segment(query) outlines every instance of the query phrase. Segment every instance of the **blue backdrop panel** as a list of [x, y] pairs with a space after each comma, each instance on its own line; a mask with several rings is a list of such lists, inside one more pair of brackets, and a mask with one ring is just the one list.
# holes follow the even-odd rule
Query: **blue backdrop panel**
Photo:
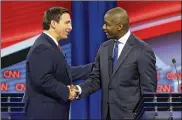
[[[116, 1], [111, 1], [107, 2], [101, 1], [76, 1], [72, 2], [72, 14], [73, 28], [71, 36], [72, 50], [72, 65], [75, 65], [86, 64], [94, 61], [97, 51], [102, 42], [106, 40], [103, 30], [102, 32], [102, 28], [104, 21], [104, 14], [110, 9], [114, 7], [116, 7]], [[71, 116], [72, 119], [93, 119], [100, 118], [101, 116], [101, 102], [100, 92], [102, 91], [99, 91], [84, 99], [79, 101], [75, 101], [72, 103]], [[78, 81], [76, 84], [80, 83], [82, 81]]]

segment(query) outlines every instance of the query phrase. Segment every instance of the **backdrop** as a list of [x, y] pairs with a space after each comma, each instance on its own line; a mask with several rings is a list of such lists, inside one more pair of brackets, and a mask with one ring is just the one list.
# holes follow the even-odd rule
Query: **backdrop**
[[[181, 86], [178, 87], [177, 80], [181, 81], [181, 10], [181, 6], [180, 2], [136, 2], [112, 1], [108, 2], [102, 1], [103, 2], [94, 1], [86, 2], [88, 1], [60, 2], [5, 2], [1, 2], [2, 9], [2, 24], [1, 28], [2, 32], [1, 65], [2, 65], [1, 74], [2, 78], [0, 86], [1, 92], [18, 92], [22, 93], [26, 90], [25, 81], [25, 60], [27, 53], [37, 37], [41, 34], [42, 30], [41, 25], [43, 12], [50, 7], [57, 6], [62, 6], [68, 8], [71, 12], [73, 29], [68, 40], [64, 41], [60, 41], [64, 54], [66, 54], [68, 63], [72, 65], [81, 65], [94, 62], [95, 56], [100, 45], [102, 42], [106, 41], [106, 37], [102, 30], [103, 18], [106, 11], [114, 7], [119, 6], [125, 8], [128, 12], [130, 19], [130, 29], [135, 35], [151, 45], [155, 53], [157, 59], [158, 81], [158, 87], [156, 92], [180, 92]], [[78, 119], [89, 119], [100, 118], [101, 114], [101, 99], [100, 95], [102, 91], [99, 91], [84, 99], [73, 101], [71, 108], [71, 118]], [[175, 68], [171, 61], [174, 57], [177, 62], [176, 64], [178, 72], [176, 74]], [[84, 80], [79, 80], [74, 83], [78, 84]]]

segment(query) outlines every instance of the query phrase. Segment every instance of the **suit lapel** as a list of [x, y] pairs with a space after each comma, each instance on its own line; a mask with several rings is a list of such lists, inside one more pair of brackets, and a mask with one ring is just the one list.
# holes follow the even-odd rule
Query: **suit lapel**
[[[102, 55], [101, 60], [102, 62], [103, 60], [104, 67], [105, 68], [103, 68], [106, 74], [108, 74], [109, 78], [111, 78], [112, 72], [112, 53], [114, 44], [114, 40], [109, 40], [108, 39], [109, 43], [103, 47], [103, 51], [101, 57]], [[110, 79], [106, 79], [109, 81], [105, 81], [107, 83], [108, 82], [108, 84]]]
[[[46, 39], [52, 46], [55, 50], [56, 48], [56, 51], [60, 53], [60, 50], [56, 44], [52, 39], [52, 38], [49, 37], [49, 36], [44, 33], [41, 34], [46, 38]], [[63, 54], [62, 51], [61, 53]]]
[[54, 41], [53, 42], [52, 38], [50, 38], [47, 34], [43, 33], [42, 32], [42, 36], [55, 48], [59, 48], [58, 47]]
[[[108, 68], [109, 76], [111, 79], [112, 71], [113, 71], [112, 64], [113, 60], [112, 62], [112, 57], [114, 44], [114, 40], [112, 40], [112, 42], [108, 45], [107, 50], [108, 48], [107, 53], [108, 57], [107, 55], [108, 61]], [[106, 63], [106, 65], [107, 65], [107, 64]]]
[[118, 61], [115, 66], [113, 70], [113, 72], [112, 76], [115, 74], [119, 67], [123, 62], [130, 52], [132, 50], [134, 42], [134, 36], [131, 34], [126, 43], [118, 59]]

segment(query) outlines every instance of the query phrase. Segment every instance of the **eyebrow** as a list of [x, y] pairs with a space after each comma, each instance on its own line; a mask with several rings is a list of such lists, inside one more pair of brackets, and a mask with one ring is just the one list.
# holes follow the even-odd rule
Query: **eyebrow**
[[65, 23], [71, 23], [71, 20], [67, 20], [69, 21], [65, 21]]
[[104, 23], [109, 24], [111, 24], [110, 21], [109, 22], [106, 18], [104, 21]]

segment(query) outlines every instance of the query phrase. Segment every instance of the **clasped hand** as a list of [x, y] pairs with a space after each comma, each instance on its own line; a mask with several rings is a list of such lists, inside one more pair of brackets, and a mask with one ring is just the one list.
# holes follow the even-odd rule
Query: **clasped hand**
[[74, 85], [70, 85], [66, 86], [69, 88], [69, 100], [73, 100], [77, 97], [79, 92], [78, 88]]

